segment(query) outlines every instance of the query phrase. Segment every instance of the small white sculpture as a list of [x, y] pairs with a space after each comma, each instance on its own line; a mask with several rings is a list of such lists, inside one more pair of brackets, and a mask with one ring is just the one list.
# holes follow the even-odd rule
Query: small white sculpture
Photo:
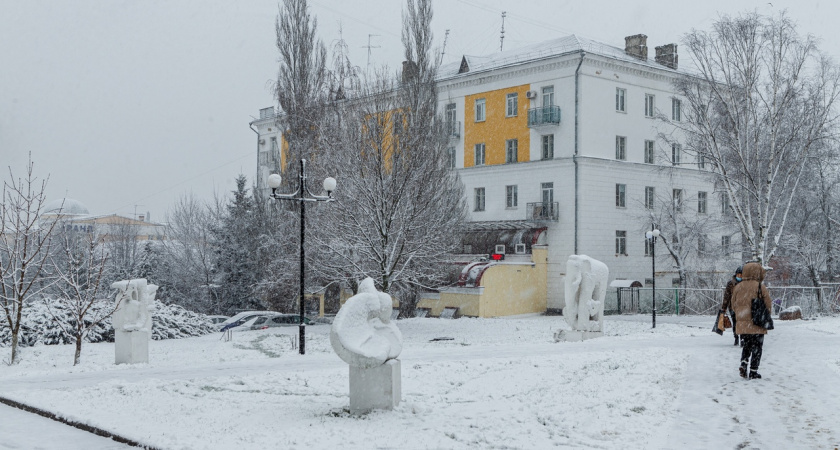
[[342, 360], [352, 366], [364, 368], [379, 366], [388, 360], [397, 358], [402, 349], [402, 334], [390, 319], [392, 308], [392, 301], [389, 295], [376, 290], [373, 278], [367, 277], [359, 285], [358, 293], [347, 300], [336, 315], [331, 328], [330, 341], [334, 350]]
[[152, 319], [149, 310], [159, 286], [148, 284], [146, 279], [134, 279], [115, 282], [110, 286], [119, 291], [116, 298], [117, 307], [112, 316], [112, 322], [115, 332], [115, 359], [117, 364], [124, 363], [148, 363], [148, 342], [151, 336], [152, 326]]
[[568, 260], [565, 281], [565, 306], [563, 310], [564, 317], [573, 330], [588, 332], [603, 332], [603, 322], [604, 302], [609, 274], [609, 269], [604, 263], [584, 255], [571, 255]]
[[389, 295], [376, 290], [373, 279], [367, 277], [359, 285], [358, 293], [346, 301], [337, 314], [333, 322], [330, 334], [330, 342], [337, 355], [349, 365], [350, 411], [354, 414], [364, 413], [374, 409], [391, 409], [400, 403], [401, 395], [401, 366], [398, 357], [402, 349], [402, 334], [391, 320], [392, 301]]

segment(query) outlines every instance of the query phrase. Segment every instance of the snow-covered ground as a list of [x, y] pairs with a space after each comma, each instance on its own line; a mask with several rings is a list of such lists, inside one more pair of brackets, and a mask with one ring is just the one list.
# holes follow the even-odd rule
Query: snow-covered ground
[[[762, 380], [742, 380], [736, 372], [741, 349], [733, 346], [731, 332], [721, 337], [711, 332], [712, 316], [658, 316], [656, 329], [650, 329], [650, 316], [611, 316], [606, 319], [604, 337], [580, 343], [554, 343], [554, 331], [568, 328], [562, 317], [532, 316], [497, 319], [411, 319], [397, 321], [405, 339], [402, 360], [402, 403], [393, 411], [378, 411], [358, 418], [348, 413], [348, 367], [330, 349], [328, 324], [307, 327], [306, 356], [291, 348], [297, 327], [235, 333], [232, 342], [220, 340], [220, 335], [150, 342], [151, 364], [115, 366], [113, 343], [84, 345], [81, 366], [72, 367], [72, 346], [40, 346], [23, 349], [21, 364], [0, 366], [0, 395], [160, 448], [175, 449], [255, 449], [388, 448], [411, 449], [510, 448], [835, 448], [840, 447], [840, 318], [775, 323], [777, 328], [765, 339]], [[40, 444], [45, 448], [69, 448], [76, 435], [44, 426], [41, 418], [29, 420], [4, 406], [0, 410], [0, 448], [35, 448], [25, 437], [35, 435], [59, 445]], [[103, 444], [83, 443], [76, 448], [120, 448], [107, 440]]]

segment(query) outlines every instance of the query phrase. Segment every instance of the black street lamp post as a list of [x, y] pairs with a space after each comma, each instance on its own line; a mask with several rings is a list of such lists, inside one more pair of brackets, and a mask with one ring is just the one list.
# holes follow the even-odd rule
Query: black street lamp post
[[299, 291], [300, 295], [299, 302], [299, 352], [301, 355], [305, 354], [305, 321], [304, 317], [305, 303], [304, 293], [305, 283], [305, 252], [304, 248], [305, 230], [305, 202], [327, 202], [334, 201], [332, 194], [336, 187], [336, 180], [331, 177], [326, 178], [323, 183], [323, 188], [327, 193], [326, 197], [312, 194], [306, 185], [306, 160], [301, 158], [300, 165], [299, 184], [296, 191], [291, 194], [279, 194], [275, 191], [280, 187], [282, 179], [279, 174], [271, 174], [268, 178], [267, 182], [272, 191], [271, 198], [278, 200], [289, 200], [298, 202], [300, 205], [300, 274]]
[[656, 311], [655, 288], [655, 244], [657, 239], [660, 235], [660, 230], [656, 229], [654, 224], [651, 230], [645, 233], [646, 238], [650, 241], [650, 245], [652, 265], [652, 328], [655, 328], [656, 324]]

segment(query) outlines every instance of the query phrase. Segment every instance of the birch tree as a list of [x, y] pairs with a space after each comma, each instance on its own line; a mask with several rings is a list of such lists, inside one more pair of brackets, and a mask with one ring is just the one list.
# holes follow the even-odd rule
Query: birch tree
[[692, 30], [683, 41], [696, 65], [696, 73], [682, 77], [676, 84], [677, 92], [683, 100], [682, 121], [672, 120], [673, 125], [685, 132], [687, 149], [703, 159], [719, 177], [722, 191], [727, 195], [738, 227], [753, 259], [766, 264], [772, 259], [784, 234], [795, 194], [805, 173], [805, 162], [812, 151], [832, 134], [837, 121], [836, 106], [840, 86], [837, 67], [820, 52], [813, 37], [800, 35], [792, 21], [783, 13], [772, 18], [751, 13], [735, 17], [724, 16], [714, 23], [711, 31]]
[[18, 362], [18, 348], [23, 312], [29, 299], [39, 296], [50, 285], [40, 278], [48, 261], [53, 232], [57, 222], [53, 220], [42, 223], [40, 213], [45, 203], [47, 179], [40, 180], [35, 176], [33, 163], [30, 157], [24, 177], [16, 177], [9, 167], [9, 179], [3, 183], [2, 196], [0, 200], [0, 306], [5, 324], [11, 332], [11, 352], [9, 364]]

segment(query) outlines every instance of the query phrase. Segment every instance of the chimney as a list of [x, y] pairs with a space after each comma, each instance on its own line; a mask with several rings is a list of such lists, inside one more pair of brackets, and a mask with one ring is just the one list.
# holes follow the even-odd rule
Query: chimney
[[668, 44], [661, 46], [655, 47], [656, 56], [655, 57], [655, 61], [660, 64], [675, 70], [678, 68], [678, 61], [677, 44]]
[[639, 34], [625, 37], [625, 52], [629, 55], [642, 60], [647, 60], [648, 53], [648, 49], [646, 44], [647, 36], [643, 34]]
[[411, 61], [402, 61], [402, 79], [403, 83], [410, 81], [416, 78], [418, 74], [418, 68], [415, 62]]

